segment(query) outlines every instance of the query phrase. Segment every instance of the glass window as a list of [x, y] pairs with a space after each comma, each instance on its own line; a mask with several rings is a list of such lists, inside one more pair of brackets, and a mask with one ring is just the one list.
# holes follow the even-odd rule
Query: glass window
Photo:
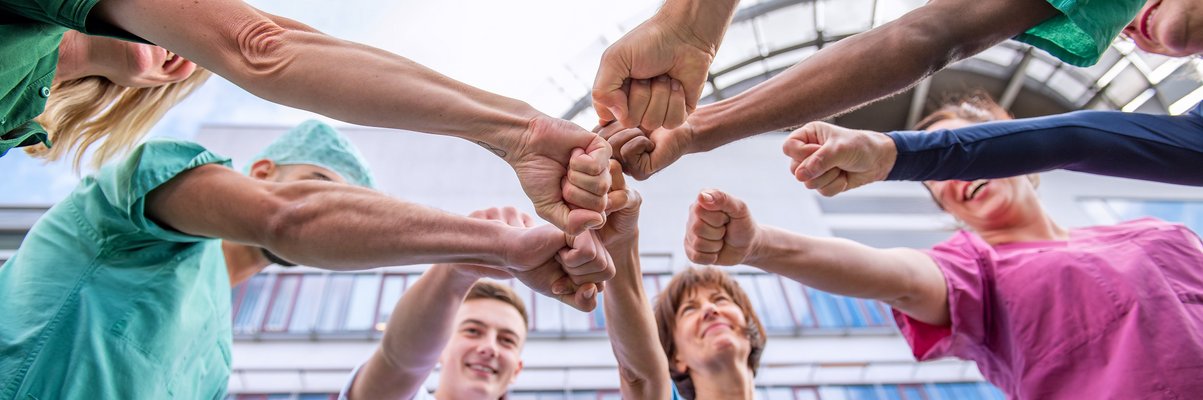
[[320, 314], [318, 320], [317, 330], [324, 332], [332, 332], [339, 331], [344, 324], [346, 317], [346, 312], [349, 301], [351, 289], [354, 279], [354, 275], [340, 274], [334, 274], [330, 276], [325, 292]]
[[298, 288], [301, 281], [301, 275], [295, 274], [282, 274], [277, 276], [277, 282], [274, 289], [269, 303], [268, 310], [263, 326], [263, 330], [274, 332], [284, 331], [287, 327], [293, 306], [298, 293]]
[[791, 310], [797, 323], [804, 328], [814, 327], [816, 324], [808, 295], [806, 293], [806, 288], [798, 282], [788, 279], [781, 279], [781, 280], [787, 300], [791, 306]]
[[[581, 332], [589, 331], [592, 328], [591, 313], [582, 312], [557, 301], [557, 307], [560, 311], [563, 319], [563, 327], [564, 331]], [[594, 310], [601, 309], [600, 297], [598, 307]]]
[[316, 317], [319, 310], [328, 275], [320, 274], [305, 274], [301, 280], [299, 293], [297, 297], [296, 304], [293, 310], [293, 314], [289, 322], [288, 331], [294, 333], [307, 333], [312, 331], [314, 327]]
[[818, 389], [816, 388], [794, 388], [794, 395], [796, 400], [820, 400]]
[[599, 305], [589, 314], [591, 318], [591, 322], [590, 330], [603, 331], [606, 329], [604, 311], [603, 304], [604, 306], [604, 293], [598, 293], [597, 301]]
[[901, 385], [899, 388], [902, 393], [902, 398], [905, 400], [929, 400], [922, 386], [908, 385]]
[[393, 274], [384, 276], [383, 286], [376, 323], [374, 329], [378, 331], [383, 331], [392, 312], [403, 293], [407, 276], [398, 274]]
[[876, 387], [867, 385], [846, 386], [849, 400], [877, 400], [882, 398], [878, 396], [878, 391]]
[[835, 328], [847, 326], [844, 316], [844, 312], [840, 310], [840, 306], [838, 301], [833, 295], [817, 290], [809, 289], [810, 299], [820, 327], [827, 328]]
[[783, 293], [781, 281], [777, 275], [766, 274], [755, 276], [755, 283], [764, 304], [764, 312], [761, 316], [767, 330], [784, 331], [793, 331], [796, 327], [791, 314], [790, 305]]
[[347, 310], [347, 318], [342, 330], [351, 331], [366, 331], [374, 328], [376, 312], [380, 293], [381, 276], [374, 274], [356, 274], [350, 295], [349, 306]]
[[237, 333], [253, 333], [257, 331], [266, 304], [267, 292], [270, 288], [273, 275], [256, 275], [245, 283], [238, 303], [233, 329]]

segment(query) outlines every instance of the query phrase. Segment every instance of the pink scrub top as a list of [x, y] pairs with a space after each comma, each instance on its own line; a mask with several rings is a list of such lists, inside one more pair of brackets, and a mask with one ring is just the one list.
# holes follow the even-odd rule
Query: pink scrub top
[[918, 360], [952, 357], [975, 361], [984, 376], [1013, 399], [1203, 399], [1203, 245], [1197, 235], [1184, 226], [1149, 218], [1114, 225], [1071, 230], [1069, 241], [1016, 242], [992, 247], [975, 234], [962, 231], [927, 252], [945, 275], [952, 326], [931, 326], [894, 310], [895, 320]]

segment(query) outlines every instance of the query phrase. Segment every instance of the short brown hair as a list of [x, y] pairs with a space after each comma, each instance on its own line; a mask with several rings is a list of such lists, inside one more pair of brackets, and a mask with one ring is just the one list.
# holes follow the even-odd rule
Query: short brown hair
[[924, 130], [940, 121], [956, 119], [979, 123], [1000, 120], [1008, 120], [1013, 118], [1009, 112], [999, 104], [988, 94], [980, 90], [962, 94], [956, 94], [949, 96], [939, 103], [935, 110], [915, 124], [913, 129]]
[[509, 286], [494, 281], [484, 280], [480, 280], [471, 287], [464, 301], [468, 301], [481, 299], [501, 301], [515, 308], [522, 317], [525, 328], [529, 329], [529, 321], [526, 307], [524, 302], [520, 296]]
[[747, 365], [755, 376], [766, 342], [766, 333], [747, 295], [732, 277], [720, 269], [709, 266], [701, 266], [687, 269], [675, 275], [655, 300], [654, 309], [660, 342], [669, 362], [669, 373], [683, 399], [691, 400], [695, 397], [694, 388], [690, 376], [686, 373], [675, 371], [672, 366], [676, 351], [673, 335], [676, 322], [676, 312], [684, 298], [699, 288], [710, 287], [722, 290], [729, 295], [745, 316], [748, 336], [751, 349], [747, 361]]

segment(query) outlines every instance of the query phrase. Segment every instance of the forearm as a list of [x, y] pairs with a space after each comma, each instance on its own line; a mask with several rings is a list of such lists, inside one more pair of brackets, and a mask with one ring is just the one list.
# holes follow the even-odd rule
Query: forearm
[[908, 249], [888, 250], [876, 249], [845, 239], [812, 237], [800, 235], [773, 227], [761, 225], [758, 229], [756, 246], [749, 255], [746, 264], [786, 277], [813, 288], [839, 295], [887, 301], [891, 301], [908, 295], [913, 281], [914, 270], [906, 266], [928, 256], [920, 252]]
[[[772, 78], [742, 93], [699, 109], [689, 120], [696, 132], [698, 151], [706, 151], [736, 140], [766, 132], [793, 127], [841, 113], [903, 90], [949, 63], [975, 54], [1020, 32], [1052, 14], [1052, 9], [1043, 10], [1019, 1], [997, 2], [933, 1], [891, 22], [874, 29], [839, 41]], [[1013, 15], [1006, 15], [1012, 8], [1017, 10]]]
[[657, 340], [658, 335], [655, 320], [643, 287], [636, 237], [629, 245], [609, 246], [618, 274], [610, 280], [603, 297], [605, 303], [603, 308], [606, 319], [606, 330], [619, 366], [620, 384], [624, 398], [668, 398], [670, 389], [667, 363]]
[[402, 297], [396, 304], [390, 317], [379, 349], [361, 370], [352, 389], [353, 398], [365, 399], [374, 398], [412, 398], [438, 362], [439, 356], [453, 333], [455, 315], [465, 296], [475, 282], [476, 278], [454, 272], [452, 265], [441, 264], [431, 267]]
[[491, 265], [508, 265], [503, 240], [514, 235], [514, 229], [494, 222], [455, 215], [428, 207], [395, 199], [369, 190], [338, 185], [317, 183], [283, 185], [273, 190], [280, 203], [268, 220], [259, 244], [290, 261], [312, 266], [333, 269], [359, 269], [383, 266], [435, 263], [457, 263]]
[[[315, 112], [352, 123], [449, 135], [480, 141], [501, 149], [510, 149], [514, 144], [505, 142], [513, 132], [521, 132], [538, 113], [525, 103], [483, 91], [442, 75], [403, 57], [378, 49], [342, 40], [323, 34], [294, 21], [264, 13], [237, 0], [216, 0], [201, 2], [178, 0], [106, 0], [99, 3], [94, 14], [130, 32], [182, 55], [257, 95], [274, 102]], [[166, 20], [179, 22], [185, 25], [160, 23]]]
[[680, 33], [697, 40], [698, 43], [704, 43], [711, 46], [710, 54], [714, 54], [717, 50], [728, 27], [740, 0], [666, 0], [659, 12], [652, 18], [664, 20], [666, 26], [676, 29], [682, 29]]
[[965, 180], [1008, 177], [1056, 169], [1064, 169], [1104, 175], [1200, 186], [1203, 181], [1203, 148], [1203, 118], [1194, 113], [1177, 116], [1162, 116], [1117, 112], [1085, 111], [1046, 117], [981, 124], [958, 129], [927, 132], [910, 131], [892, 132], [888, 134], [895, 142], [899, 154], [887, 180]]

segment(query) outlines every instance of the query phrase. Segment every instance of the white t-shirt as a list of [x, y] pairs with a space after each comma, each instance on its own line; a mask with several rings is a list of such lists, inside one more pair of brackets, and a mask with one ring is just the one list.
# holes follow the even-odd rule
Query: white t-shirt
[[[361, 364], [352, 371], [349, 378], [339, 394], [338, 400], [348, 400], [349, 393], [359, 371], [363, 365]], [[435, 400], [434, 396], [424, 389], [417, 391], [410, 400]]]

